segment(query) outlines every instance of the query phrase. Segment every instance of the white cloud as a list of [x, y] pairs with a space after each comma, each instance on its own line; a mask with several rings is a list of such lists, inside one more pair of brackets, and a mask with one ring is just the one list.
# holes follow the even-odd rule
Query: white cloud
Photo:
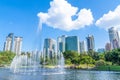
[[113, 27], [120, 28], [120, 5], [118, 6], [117, 7], [114, 11], [110, 11], [106, 14], [103, 15], [100, 19], [96, 21], [96, 26], [98, 26], [102, 28], [109, 29], [107, 28]]
[[[80, 28], [91, 25], [92, 24], [94, 19], [93, 18], [92, 13], [90, 9], [82, 9], [79, 11], [78, 12], [78, 7], [75, 7], [73, 6], [65, 0], [54, 0], [50, 2], [50, 8], [49, 8], [47, 13], [42, 12], [38, 13], [38, 17], [40, 18], [40, 22], [41, 20], [43, 24], [46, 24], [51, 27], [67, 31], [80, 29]], [[75, 19], [72, 19], [73, 18]]]

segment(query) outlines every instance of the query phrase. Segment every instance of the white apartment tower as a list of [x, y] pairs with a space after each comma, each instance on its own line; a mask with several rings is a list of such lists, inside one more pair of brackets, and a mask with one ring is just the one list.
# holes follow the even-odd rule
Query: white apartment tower
[[22, 54], [21, 53], [22, 41], [22, 37], [15, 37], [14, 40], [14, 52], [18, 55]]
[[85, 53], [86, 51], [86, 41], [81, 41], [80, 44], [80, 53]]
[[13, 33], [10, 33], [6, 38], [6, 40], [4, 44], [4, 51], [12, 51], [13, 39]]

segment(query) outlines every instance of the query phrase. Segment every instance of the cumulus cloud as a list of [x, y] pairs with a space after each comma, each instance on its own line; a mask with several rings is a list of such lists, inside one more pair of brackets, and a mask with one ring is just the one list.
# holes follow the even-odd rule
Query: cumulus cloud
[[114, 11], [110, 11], [106, 14], [104, 14], [101, 18], [96, 21], [96, 26], [98, 26], [102, 28], [109, 29], [107, 28], [113, 27], [120, 28], [120, 5], [118, 6], [117, 7]]
[[50, 7], [47, 12], [48, 13], [40, 12], [39, 11], [38, 16], [40, 20], [41, 21], [43, 22], [41, 23], [48, 25], [50, 27], [51, 27], [67, 31], [80, 29], [80, 28], [91, 25], [92, 24], [94, 19], [93, 20], [93, 16], [92, 13], [90, 9], [85, 9], [85, 8], [80, 10], [78, 9], [80, 8], [76, 7], [73, 6], [65, 0], [54, 0], [50, 2]]

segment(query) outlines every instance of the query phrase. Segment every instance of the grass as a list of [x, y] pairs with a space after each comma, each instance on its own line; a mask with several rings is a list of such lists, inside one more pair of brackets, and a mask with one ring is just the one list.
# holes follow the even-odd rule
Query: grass
[[110, 66], [100, 66], [95, 68], [96, 70], [105, 71], [120, 71], [120, 66], [117, 66], [114, 65]]
[[[64, 68], [77, 69], [91, 69], [95, 67], [95, 65], [91, 64], [86, 65], [88, 64], [84, 64], [76, 65], [71, 64], [69, 65], [65, 65]], [[60, 66], [50, 65], [46, 65], [43, 67], [48, 68], [56, 68]]]
[[87, 64], [89, 65], [85, 64], [75, 65], [71, 64], [73, 65], [65, 65], [65, 68], [78, 69], [90, 69], [95, 67], [95, 65], [91, 64]]

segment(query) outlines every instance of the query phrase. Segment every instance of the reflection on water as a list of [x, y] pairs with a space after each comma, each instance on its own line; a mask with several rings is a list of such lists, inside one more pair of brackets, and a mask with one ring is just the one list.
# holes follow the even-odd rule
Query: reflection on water
[[41, 71], [42, 70], [38, 70], [38, 72], [34, 73], [36, 72], [32, 73], [24, 73], [18, 74], [20, 73], [15, 74], [10, 71], [9, 69], [1, 68], [0, 69], [0, 80], [120, 80], [120, 72], [115, 72], [109, 71], [111, 72], [107, 71], [92, 71], [76, 70], [65, 70], [65, 73], [57, 73], [56, 71], [54, 72], [53, 70], [45, 69]]

